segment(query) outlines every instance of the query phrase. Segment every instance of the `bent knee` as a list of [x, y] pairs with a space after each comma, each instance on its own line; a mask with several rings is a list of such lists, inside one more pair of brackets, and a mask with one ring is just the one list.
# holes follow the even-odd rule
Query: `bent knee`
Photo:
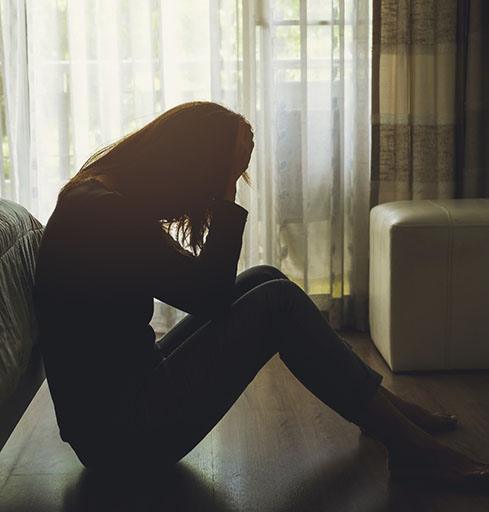
[[255, 291], [260, 294], [267, 296], [267, 298], [272, 299], [286, 298], [292, 296], [303, 295], [304, 293], [301, 287], [287, 278], [277, 278], [265, 282], [255, 288]]
[[262, 264], [251, 267], [245, 271], [256, 275], [264, 276], [269, 278], [269, 280], [276, 279], [288, 279], [286, 275], [276, 267], [271, 265], [266, 264]]
[[300, 286], [288, 279], [277, 278], [263, 282], [250, 290], [233, 303], [233, 308], [240, 310], [242, 307], [255, 313], [250, 313], [250, 318], [272, 318], [276, 313], [281, 315], [284, 314], [288, 315], [296, 305], [300, 304], [305, 300], [307, 300], [307, 296]]

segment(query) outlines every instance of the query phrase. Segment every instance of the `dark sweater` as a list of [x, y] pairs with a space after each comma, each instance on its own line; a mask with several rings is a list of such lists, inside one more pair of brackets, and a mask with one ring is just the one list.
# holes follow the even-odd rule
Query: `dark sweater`
[[144, 384], [146, 377], [160, 360], [155, 347], [155, 334], [149, 323], [153, 314], [153, 297], [202, 318], [211, 318], [224, 310], [231, 302], [244, 229], [248, 212], [237, 204], [224, 200], [215, 200], [212, 205], [213, 218], [203, 250], [196, 258], [163, 232], [159, 223], [142, 216], [129, 199], [94, 180], [79, 185], [60, 198], [45, 228], [37, 262], [34, 297], [39, 329], [39, 340], [44, 360], [49, 388], [53, 399], [61, 437], [64, 441], [87, 442], [103, 441], [119, 432], [121, 437], [131, 430], [138, 392]]

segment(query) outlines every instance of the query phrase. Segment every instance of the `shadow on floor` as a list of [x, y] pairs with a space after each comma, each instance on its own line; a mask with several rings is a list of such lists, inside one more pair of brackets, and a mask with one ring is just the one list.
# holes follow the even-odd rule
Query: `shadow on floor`
[[158, 476], [142, 475], [121, 480], [107, 475], [103, 475], [83, 469], [78, 480], [66, 489], [63, 498], [63, 512], [94, 512], [160, 510], [170, 511], [183, 510], [231, 512], [236, 510], [229, 507], [224, 498], [216, 493], [211, 482], [206, 481], [196, 470], [180, 462], [170, 471]]
[[271, 471], [267, 468], [265, 472], [253, 475], [246, 471], [238, 475], [229, 475], [229, 480], [220, 483], [221, 488], [212, 476], [184, 461], [180, 462], [169, 471], [162, 473], [132, 475], [125, 478], [116, 478], [83, 469], [75, 480], [65, 483], [61, 511], [66, 512], [186, 511], [205, 512], [236, 512], [243, 510], [262, 512], [277, 512], [342, 511], [361, 510], [365, 512], [427, 512], [451, 510], [486, 510], [487, 501], [480, 496], [437, 489], [417, 488], [410, 485], [392, 484], [389, 479], [385, 461], [385, 453], [374, 441], [362, 440], [343, 457], [331, 452], [316, 459], [300, 477], [291, 473]]
[[[377, 512], [391, 510], [392, 501], [386, 502], [386, 474], [382, 470], [375, 474], [363, 471], [362, 460], [373, 456], [383, 458], [382, 452], [370, 442], [362, 443], [346, 457], [330, 457], [313, 467], [298, 480], [274, 482], [277, 475], [270, 475], [270, 482], [263, 481], [261, 492], [251, 488], [243, 482], [243, 486], [234, 484], [223, 490], [216, 489], [212, 478], [182, 461], [164, 474], [146, 474], [132, 475], [122, 479], [91, 472], [85, 469], [80, 474], [78, 481], [67, 486], [63, 501], [63, 512], [134, 511], [162, 510], [166, 511], [191, 510], [201, 512], [238, 512], [233, 495], [241, 504], [245, 503], [248, 510], [281, 512], [323, 510], [348, 510], [356, 503], [362, 503], [364, 512]], [[399, 502], [396, 498], [396, 510], [407, 510]], [[372, 493], [372, 486], [378, 487], [378, 493]], [[372, 495], [379, 497], [372, 501]]]

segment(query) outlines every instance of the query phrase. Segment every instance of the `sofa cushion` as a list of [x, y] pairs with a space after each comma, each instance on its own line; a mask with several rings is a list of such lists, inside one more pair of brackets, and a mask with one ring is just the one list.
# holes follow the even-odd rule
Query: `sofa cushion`
[[43, 225], [22, 206], [9, 200], [0, 199], [0, 404], [4, 402], [14, 391], [29, 362], [32, 348], [36, 341], [37, 327], [33, 305], [32, 295], [36, 258], [43, 231]]

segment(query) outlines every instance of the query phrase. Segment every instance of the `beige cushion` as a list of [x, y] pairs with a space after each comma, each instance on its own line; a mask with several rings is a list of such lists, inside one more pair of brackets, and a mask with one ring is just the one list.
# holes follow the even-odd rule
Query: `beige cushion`
[[457, 369], [489, 369], [489, 199], [459, 199], [455, 200], [435, 200], [401, 201], [383, 204], [372, 209], [370, 220], [370, 324], [372, 340], [393, 371]]

